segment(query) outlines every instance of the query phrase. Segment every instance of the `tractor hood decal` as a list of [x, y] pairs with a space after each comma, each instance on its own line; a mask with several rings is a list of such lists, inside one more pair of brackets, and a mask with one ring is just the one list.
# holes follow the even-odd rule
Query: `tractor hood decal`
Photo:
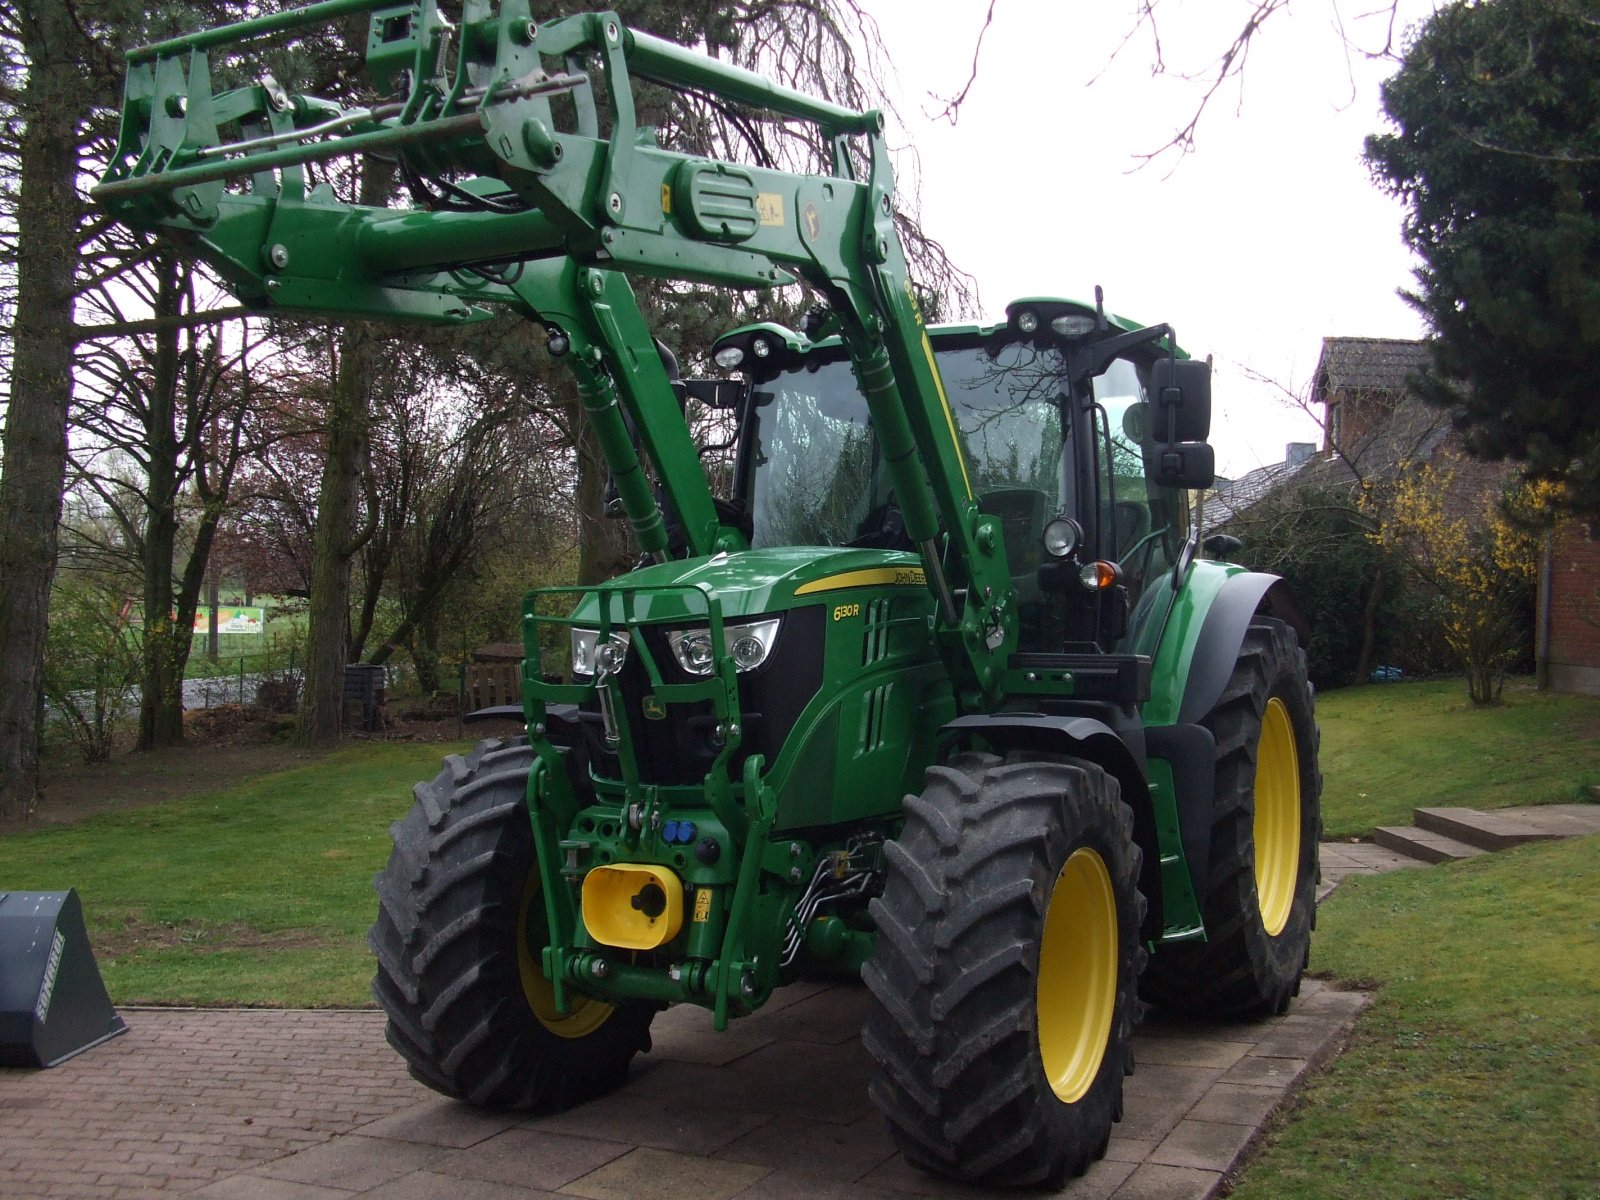
[[827, 591], [868, 586], [926, 586], [926, 575], [922, 566], [892, 566], [842, 572], [806, 583], [796, 588], [794, 594], [798, 596]]

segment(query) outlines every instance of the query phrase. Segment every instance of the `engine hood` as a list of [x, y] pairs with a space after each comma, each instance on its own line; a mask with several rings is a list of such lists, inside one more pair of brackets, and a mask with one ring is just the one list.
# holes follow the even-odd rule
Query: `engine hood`
[[672, 561], [630, 572], [585, 594], [573, 615], [578, 621], [598, 623], [601, 603], [609, 604], [612, 623], [703, 621], [708, 610], [703, 596], [713, 595], [720, 601], [724, 620], [746, 619], [811, 603], [827, 603], [830, 597], [873, 586], [926, 590], [921, 560], [912, 552], [816, 547], [780, 547]]

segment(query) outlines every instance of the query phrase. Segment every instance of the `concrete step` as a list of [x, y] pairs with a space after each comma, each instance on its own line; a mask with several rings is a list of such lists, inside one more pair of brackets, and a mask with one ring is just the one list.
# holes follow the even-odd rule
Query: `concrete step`
[[1373, 839], [1376, 844], [1397, 853], [1428, 863], [1440, 863], [1478, 856], [1487, 852], [1479, 847], [1423, 828], [1386, 826], [1374, 828]]
[[1414, 823], [1420, 828], [1491, 851], [1499, 851], [1530, 842], [1556, 840], [1571, 834], [1518, 814], [1490, 811], [1483, 812], [1463, 807], [1435, 807], [1414, 809]]

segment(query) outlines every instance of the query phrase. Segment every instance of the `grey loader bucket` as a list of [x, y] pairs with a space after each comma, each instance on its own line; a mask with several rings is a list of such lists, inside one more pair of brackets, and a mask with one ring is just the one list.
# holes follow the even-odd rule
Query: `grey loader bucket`
[[63, 892], [0, 892], [0, 1067], [52, 1067], [127, 1030], [124, 1020], [114, 1012], [89, 945], [80, 901], [74, 889]]

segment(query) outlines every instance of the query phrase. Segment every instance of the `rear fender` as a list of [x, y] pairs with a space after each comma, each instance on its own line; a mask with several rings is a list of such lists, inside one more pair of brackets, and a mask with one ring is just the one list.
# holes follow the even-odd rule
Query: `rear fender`
[[1275, 575], [1246, 571], [1236, 566], [1197, 560], [1170, 613], [1152, 666], [1152, 696], [1143, 708], [1146, 727], [1196, 723], [1208, 713], [1219, 698], [1233, 670], [1250, 621], [1258, 614], [1282, 619], [1293, 628], [1302, 647], [1309, 641], [1309, 626], [1299, 610], [1288, 584]]
[[1277, 576], [1247, 572], [1230, 577], [1213, 600], [1200, 630], [1177, 719], [1179, 723], [1196, 723], [1209, 713], [1221, 695], [1232, 674], [1250, 622], [1258, 613], [1286, 621], [1294, 630], [1300, 645], [1305, 648], [1309, 638], [1309, 627], [1295, 603], [1289, 585]]
[[[1188, 889], [1196, 923], [1208, 880], [1216, 750], [1212, 732], [1199, 724], [1219, 700], [1234, 670], [1250, 621], [1259, 614], [1282, 619], [1293, 628], [1303, 647], [1310, 631], [1283, 579], [1225, 564], [1197, 560], [1175, 602], [1153, 664], [1152, 696], [1143, 709], [1147, 752], [1162, 780], [1170, 774], [1172, 812], [1179, 828], [1168, 835], [1167, 852], [1183, 851], [1188, 888], [1175, 883], [1176, 894]], [[1175, 929], [1188, 919], [1182, 911], [1174, 911]], [[1182, 900], [1175, 900], [1175, 910], [1186, 908]]]
[[1134, 838], [1143, 851], [1140, 887], [1149, 903], [1140, 936], [1147, 940], [1159, 937], [1163, 924], [1161, 853], [1153, 809], [1143, 767], [1128, 743], [1105, 723], [1097, 719], [1026, 712], [1003, 712], [987, 714], [967, 714], [949, 722], [940, 729], [941, 760], [954, 750], [974, 748], [977, 739], [997, 753], [1016, 751], [1048, 758], [1070, 757], [1096, 764], [1118, 781], [1122, 798], [1134, 814]]

